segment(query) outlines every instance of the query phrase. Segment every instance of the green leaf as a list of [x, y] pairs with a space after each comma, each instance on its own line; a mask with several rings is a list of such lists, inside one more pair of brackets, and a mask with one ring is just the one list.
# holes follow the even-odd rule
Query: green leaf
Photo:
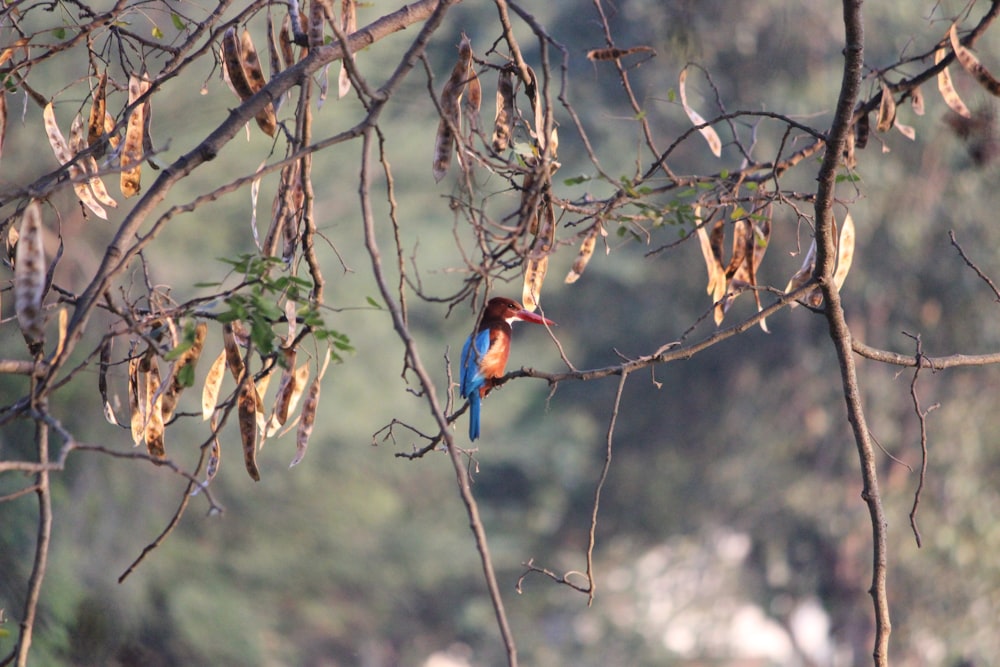
[[181, 18], [177, 13], [171, 13], [171, 19], [173, 24], [176, 29], [180, 30], [184, 30], [186, 26], [184, 22]]
[[52, 30], [53, 34], [55, 38], [61, 40], [65, 38], [66, 34], [66, 29], [63, 27], [59, 27]]
[[154, 25], [151, 32], [153, 38], [158, 39], [163, 39], [164, 35], [163, 31], [159, 27]]
[[184, 387], [190, 387], [194, 385], [195, 381], [195, 366], [189, 363], [182, 366], [177, 372], [175, 377], [180, 385]]
[[185, 351], [191, 348], [193, 341], [186, 340], [181, 342], [167, 353], [164, 356], [164, 360], [169, 361], [177, 360]]
[[592, 175], [582, 174], [577, 176], [564, 179], [564, 185], [569, 186], [578, 185], [593, 179]]
[[382, 307], [377, 300], [370, 296], [369, 295], [366, 299], [367, 303], [372, 306], [380, 310], [382, 309]]

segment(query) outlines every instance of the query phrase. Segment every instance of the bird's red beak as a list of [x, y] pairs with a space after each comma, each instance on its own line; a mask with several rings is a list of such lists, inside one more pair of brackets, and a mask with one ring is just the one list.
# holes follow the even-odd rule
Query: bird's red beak
[[556, 326], [555, 322], [533, 312], [523, 309], [514, 314], [517, 319], [538, 324], [543, 324], [551, 326]]

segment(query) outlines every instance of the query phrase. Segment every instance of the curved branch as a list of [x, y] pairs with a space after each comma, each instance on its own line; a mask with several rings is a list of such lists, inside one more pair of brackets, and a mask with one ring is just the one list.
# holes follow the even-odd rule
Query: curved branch
[[873, 655], [876, 667], [888, 666], [888, 643], [891, 627], [886, 587], [887, 567], [886, 521], [878, 484], [875, 452], [867, 424], [852, 351], [852, 336], [846, 321], [838, 290], [833, 281], [833, 274], [836, 257], [836, 243], [832, 210], [837, 171], [841, 161], [841, 154], [853, 121], [853, 110], [859, 95], [864, 63], [864, 37], [861, 6], [863, 0], [843, 0], [843, 19], [845, 26], [844, 72], [838, 102], [819, 175], [815, 206], [817, 249], [815, 276], [823, 293], [830, 336], [838, 355], [845, 401], [861, 465], [863, 484], [862, 497], [869, 509], [873, 535], [873, 571], [870, 591], [875, 613], [875, 637]]

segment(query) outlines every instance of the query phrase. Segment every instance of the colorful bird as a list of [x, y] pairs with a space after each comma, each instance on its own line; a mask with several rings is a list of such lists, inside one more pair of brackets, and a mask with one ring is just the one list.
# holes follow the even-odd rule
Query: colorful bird
[[496, 297], [487, 302], [477, 332], [466, 340], [461, 355], [461, 373], [460, 394], [469, 400], [470, 408], [469, 437], [475, 441], [480, 435], [480, 413], [481, 401], [496, 384], [496, 380], [504, 375], [506, 365], [509, 355], [513, 321], [521, 320], [540, 324], [555, 325], [552, 321], [525, 309], [516, 301], [503, 297]]

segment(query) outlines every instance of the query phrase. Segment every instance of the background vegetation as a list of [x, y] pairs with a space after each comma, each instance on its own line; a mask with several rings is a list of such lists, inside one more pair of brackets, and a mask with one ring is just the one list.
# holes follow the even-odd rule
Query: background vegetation
[[[518, 376], [484, 402], [484, 434], [467, 461], [519, 657], [530, 665], [867, 665], [875, 642], [871, 598], [872, 536], [836, 358], [823, 314], [802, 307], [769, 316], [769, 334], [753, 327], [687, 360], [635, 372], [616, 403], [619, 378], [557, 384]], [[313, 153], [314, 223], [325, 285], [323, 325], [351, 340], [327, 372], [307, 459], [291, 470], [295, 434], [268, 442], [259, 453], [260, 483], [246, 476], [234, 416], [221, 433], [223, 464], [210, 489], [223, 514], [197, 495], [175, 530], [119, 585], [121, 576], [173, 517], [190, 481], [160, 465], [77, 451], [52, 478], [53, 538], [33, 640], [31, 665], [493, 665], [508, 660], [448, 455], [439, 449], [413, 460], [396, 456], [419, 449], [437, 429], [371, 269], [358, 197], [360, 144], [356, 140]], [[650, 166], [639, 121], [646, 120], [664, 147], [692, 127], [677, 97], [678, 73], [691, 63], [688, 96], [706, 118], [737, 111], [774, 111], [825, 133], [831, 125], [843, 70], [844, 28], [840, 3], [621, 0], [617, 3], [545, 3], [520, 9], [566, 49], [567, 88], [558, 90], [562, 54], [542, 54], [528, 21], [514, 20], [526, 63], [553, 57], [552, 95], [566, 95], [607, 175], [628, 177]], [[910, 369], [858, 358], [858, 371], [877, 460], [888, 530], [891, 654], [896, 665], [989, 664], [1000, 648], [994, 626], [1000, 614], [1000, 505], [995, 366]], [[836, 195], [857, 223], [856, 257], [841, 296], [854, 340], [906, 356], [992, 353], [999, 345], [995, 293], [959, 251], [990, 277], [1000, 271], [994, 98], [952, 64], [952, 77], [979, 124], [959, 130], [931, 80], [923, 86], [928, 113], [917, 117], [901, 98], [897, 117], [917, 134], [875, 133]], [[439, 114], [434, 100], [451, 70], [463, 31], [480, 58], [502, 37], [495, 4], [466, 1], [449, 9], [427, 44], [427, 55], [397, 87], [377, 123], [392, 168], [394, 212], [378, 179], [375, 233], [390, 265], [398, 248], [408, 270], [408, 329], [442, 400], [485, 291], [520, 298], [520, 264], [488, 269], [489, 282], [474, 283], [479, 237], [455, 202], [466, 200], [458, 166], [436, 184], [430, 166]], [[714, 332], [703, 259], [690, 225], [671, 218], [644, 228], [614, 217], [580, 281], [563, 285], [580, 244], [563, 216], [541, 304], [558, 329], [518, 328], [510, 367], [562, 373], [561, 351], [577, 369], [602, 368], [651, 353], [670, 341], [698, 341]], [[158, 285], [180, 304], [239, 282], [223, 259], [255, 252], [248, 183], [171, 220], [111, 290], [125, 302]], [[894, 83], [932, 66], [930, 54], [956, 19], [965, 32], [993, 7], [989, 2], [866, 3], [863, 101], [879, 93], [879, 73]], [[220, 78], [215, 48], [159, 88], [152, 100], [156, 162], [168, 166], [196, 146], [240, 104]], [[99, 312], [65, 372], [82, 365], [47, 407], [79, 441], [133, 453], [127, 422], [127, 368], [116, 364], [107, 376], [123, 428], [104, 421], [94, 350], [113, 318]], [[0, 214], [15, 227], [29, 191], [58, 165], [46, 145], [40, 107], [11, 80], [6, 95], [8, 123], [0, 170]], [[111, 223], [84, 218], [70, 187], [50, 188], [45, 216], [49, 260], [61, 240], [65, 249], [53, 282], [74, 295], [87, 286], [128, 206], [111, 213]], [[0, 658], [14, 653], [36, 547], [39, 503], [29, 493], [0, 504]], [[758, 284], [783, 290], [813, 236], [808, 221], [821, 152], [782, 178], [782, 189], [803, 193], [802, 201], [777, 209]], [[188, 202], [284, 156], [252, 123], [212, 161], [173, 187], [160, 209]], [[552, 183], [562, 201], [604, 200], [622, 185], [600, 178], [565, 108], [553, 102], [561, 166]], [[62, 127], [88, 105], [90, 66], [79, 47], [34, 65], [29, 84], [55, 103]], [[50, 45], [68, 38], [87, 4], [6, 2], [0, 46], [12, 44], [17, 26]], [[15, 404], [31, 390], [27, 376], [0, 374], [0, 461], [36, 460], [35, 425]], [[211, 10], [182, 3], [133, 2], [122, 29], [177, 44], [194, 24], [170, 20]], [[559, 573], [584, 570], [592, 514], [615, 409], [613, 458], [603, 485], [593, 555], [594, 599], [526, 569], [526, 562]], [[742, 167], [728, 124], [719, 122], [724, 154], [715, 159], [695, 133], [671, 157], [681, 174], [713, 174]], [[386, 81], [421, 27], [417, 24], [356, 53], [358, 69], [374, 89]], [[312, 107], [314, 142], [353, 128], [366, 111], [357, 94], [336, 99], [336, 62], [328, 100]], [[208, 429], [198, 416], [169, 426], [167, 449], [180, 469], [196, 470]], [[605, 25], [619, 46], [647, 45], [656, 51], [621, 60], [643, 111], [632, 110], [613, 63], [587, 60], [587, 50], [606, 46]], [[1, 359], [29, 359], [15, 316], [10, 265], [3, 269]], [[245, 21], [262, 49], [265, 2], [231, 9], [212, 29], [218, 37], [227, 20]], [[760, 122], [754, 156], [773, 156], [782, 141], [807, 142]], [[927, 437], [928, 466], [917, 515], [923, 545], [919, 549], [908, 521], [921, 468], [921, 437]], [[517, 207], [504, 176], [480, 170], [476, 186]], [[256, 212], [263, 231], [278, 184], [276, 172], [263, 179]], [[989, 31], [974, 46], [986, 66], [1000, 67], [1000, 41]], [[221, 328], [213, 322], [195, 388], [222, 347]], [[0, 497], [19, 492], [34, 478], [8, 470], [0, 476]], [[751, 296], [743, 295], [727, 315], [723, 328], [756, 315]], [[494, 72], [482, 69], [485, 127], [491, 124]], [[360, 27], [398, 8], [361, 4]], [[468, 448], [464, 415], [453, 431], [457, 446]], [[196, 389], [182, 397], [183, 410], [198, 414]], [[297, 102], [293, 96], [277, 114], [289, 122]], [[738, 117], [734, 124], [745, 134], [757, 119]]]

